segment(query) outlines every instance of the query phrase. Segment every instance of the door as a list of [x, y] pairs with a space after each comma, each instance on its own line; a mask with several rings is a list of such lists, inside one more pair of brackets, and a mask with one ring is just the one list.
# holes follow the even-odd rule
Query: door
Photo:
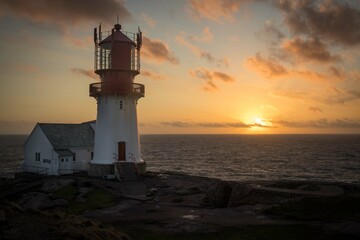
[[118, 161], [125, 161], [126, 159], [126, 142], [118, 142]]

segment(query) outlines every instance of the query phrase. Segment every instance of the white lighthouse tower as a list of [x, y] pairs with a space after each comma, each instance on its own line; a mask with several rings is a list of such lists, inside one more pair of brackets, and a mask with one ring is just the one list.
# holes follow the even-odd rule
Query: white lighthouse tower
[[136, 167], [144, 163], [141, 157], [138, 132], [137, 115], [137, 103], [140, 97], [144, 97], [144, 85], [136, 83], [134, 83], [135, 76], [139, 74], [140, 66], [140, 50], [142, 42], [142, 34], [139, 29], [137, 33], [133, 33], [122, 31], [120, 24], [116, 24], [112, 30], [107, 32], [101, 32], [101, 25], [94, 29], [95, 57], [95, 73], [100, 76], [101, 82], [90, 84], [90, 96], [97, 100], [97, 115], [94, 148], [94, 154], [89, 166], [89, 175], [94, 176], [102, 176], [112, 174], [118, 170], [121, 163], [131, 163]]

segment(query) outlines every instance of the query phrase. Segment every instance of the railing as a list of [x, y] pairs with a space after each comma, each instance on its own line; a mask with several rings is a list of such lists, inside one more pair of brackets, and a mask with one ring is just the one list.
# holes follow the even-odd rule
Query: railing
[[140, 170], [137, 164], [136, 165], [136, 160], [134, 154], [130, 153], [129, 154], [129, 159], [131, 159], [133, 161], [134, 165], [136, 171], [138, 176], [142, 175], [141, 174]]
[[29, 172], [36, 173], [40, 175], [48, 175], [48, 172], [49, 168], [35, 166], [27, 165], [23, 165], [23, 171], [25, 172]]
[[[113, 69], [112, 67], [110, 59], [111, 59], [110, 55], [111, 51], [110, 49], [100, 48], [102, 47], [98, 44], [109, 36], [110, 36], [112, 32], [110, 31], [100, 32], [96, 37], [95, 52], [95, 58], [94, 56], [95, 61], [94, 63], [95, 71], [99, 70], [112, 69]], [[139, 71], [140, 69], [140, 50], [135, 46], [142, 43], [138, 43], [137, 40], [138, 40], [135, 33], [124, 31], [120, 31], [124, 34], [132, 41], [137, 45], [132, 47], [131, 52], [131, 68], [129, 69], [114, 69], [115, 70], [128, 70]]]
[[109, 94], [109, 95], [114, 94], [137, 94], [141, 96], [139, 97], [144, 97], [145, 92], [145, 88], [143, 84], [133, 83], [126, 84], [122, 84], [117, 82], [100, 82], [96, 83], [90, 84], [89, 88], [89, 92], [90, 96], [95, 97], [100, 95], [104, 95]]

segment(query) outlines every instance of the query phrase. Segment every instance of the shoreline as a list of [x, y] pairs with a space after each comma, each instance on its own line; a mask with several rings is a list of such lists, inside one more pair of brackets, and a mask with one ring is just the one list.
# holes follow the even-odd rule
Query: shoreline
[[[214, 239], [226, 239], [227, 235], [232, 236], [251, 233], [255, 237], [246, 239], [262, 239], [262, 231], [268, 231], [277, 239], [287, 239], [277, 236], [284, 233], [288, 239], [294, 231], [308, 231], [319, 237], [310, 239], [355, 239], [360, 237], [360, 209], [358, 205], [360, 198], [360, 184], [305, 181], [223, 181], [218, 179], [173, 172], [148, 172], [137, 182], [120, 182], [88, 177], [84, 175], [64, 176], [60, 177], [50, 176], [20, 175], [16, 179], [1, 180], [1, 198], [0, 221], [2, 222], [1, 233], [7, 239], [23, 239], [17, 232], [27, 232], [30, 225], [34, 227], [50, 219], [62, 226], [72, 221], [79, 222], [90, 221], [87, 226], [79, 224], [78, 229], [59, 229], [55, 224], [50, 231], [46, 228], [32, 237], [39, 238], [48, 234], [66, 234], [70, 240], [82, 236], [86, 239], [97, 239], [97, 234], [114, 234], [120, 238], [109, 238], [112, 239], [186, 239], [190, 236], [199, 236], [193, 239], [212, 239], [211, 236], [218, 236]], [[26, 226], [14, 224], [18, 221], [26, 221]], [[89, 226], [95, 231], [89, 236]], [[335, 235], [340, 238], [328, 238]]]

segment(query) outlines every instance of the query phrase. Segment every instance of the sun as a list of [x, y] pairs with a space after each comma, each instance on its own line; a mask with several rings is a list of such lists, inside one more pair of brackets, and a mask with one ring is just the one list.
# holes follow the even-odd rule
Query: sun
[[259, 117], [255, 117], [255, 124], [262, 126], [265, 126], [266, 125], [264, 121], [260, 118]]

